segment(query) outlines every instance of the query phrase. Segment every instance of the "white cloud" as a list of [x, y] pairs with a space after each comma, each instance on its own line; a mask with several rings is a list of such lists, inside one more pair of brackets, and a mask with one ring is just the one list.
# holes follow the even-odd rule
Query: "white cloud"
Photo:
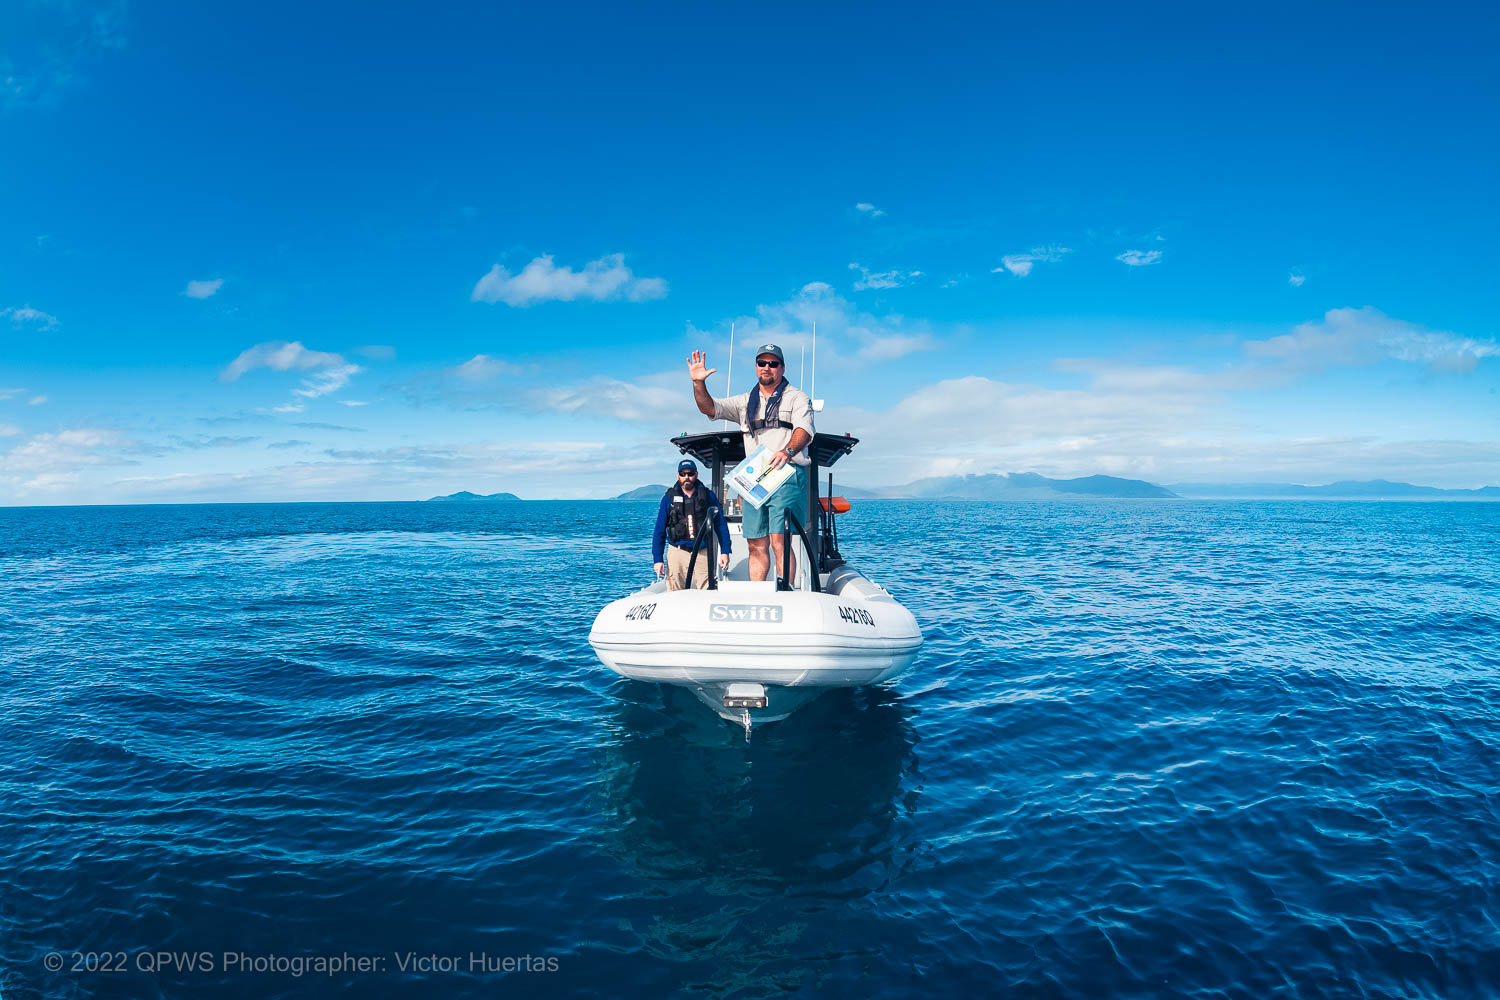
[[[353, 375], [363, 371], [361, 366], [347, 362], [337, 353], [308, 350], [301, 343], [276, 341], [259, 344], [244, 351], [220, 372], [219, 379], [223, 382], [233, 382], [249, 371], [263, 367], [279, 371], [313, 371], [291, 393], [304, 399], [318, 398], [342, 389]], [[273, 408], [273, 412], [281, 413], [300, 412], [304, 405], [296, 402]]]
[[38, 405], [45, 404], [48, 400], [49, 397], [45, 395], [36, 395], [28, 400], [28, 405]]
[[0, 424], [0, 437], [7, 437], [16, 436], [22, 433], [21, 427], [11, 424]]
[[663, 278], [638, 278], [624, 262], [624, 255], [616, 253], [588, 262], [581, 271], [555, 265], [552, 255], [542, 255], [532, 260], [517, 275], [497, 264], [475, 284], [471, 294], [471, 301], [491, 303], [502, 302], [515, 307], [526, 307], [540, 302], [585, 299], [601, 301], [623, 299], [634, 302], [665, 298], [669, 286]]
[[36, 434], [0, 455], [0, 483], [20, 492], [45, 492], [64, 488], [76, 482], [82, 470], [89, 467], [118, 463], [124, 460], [118, 452], [132, 443], [116, 431], [98, 428], [80, 428], [56, 432]]
[[1306, 276], [1300, 272], [1292, 271], [1288, 276], [1288, 284], [1293, 287], [1300, 287], [1306, 282]]
[[1137, 250], [1129, 250], [1118, 255], [1115, 259], [1133, 267], [1148, 266], [1156, 263], [1162, 258], [1162, 251], [1158, 250], [1143, 251]]
[[206, 299], [211, 297], [219, 291], [223, 283], [223, 278], [204, 280], [189, 280], [183, 294], [194, 299]]
[[855, 210], [872, 218], [882, 216], [886, 214], [883, 210], [868, 202], [860, 202], [855, 205]]
[[359, 366], [354, 364], [343, 364], [330, 367], [317, 372], [303, 380], [301, 387], [292, 390], [295, 395], [305, 398], [315, 398], [335, 392], [343, 388], [351, 376], [364, 370]]
[[18, 307], [11, 307], [0, 311], [0, 318], [7, 318], [11, 320], [13, 326], [18, 329], [28, 327], [38, 331], [48, 331], [56, 327], [59, 321], [56, 317], [26, 305]]
[[23, 394], [27, 391], [24, 387], [10, 387], [8, 388], [0, 388], [0, 401], [11, 399]]
[[992, 273], [1006, 271], [1018, 277], [1024, 277], [1030, 274], [1036, 262], [1057, 262], [1063, 255], [1071, 252], [1071, 248], [1061, 247], [1037, 247], [1025, 253], [1007, 255], [1003, 257], [1001, 266], [993, 269]]
[[345, 400], [339, 400], [338, 402], [342, 405], [350, 407], [360, 407], [369, 405], [367, 401]]
[[501, 375], [521, 373], [522, 368], [515, 364], [498, 359], [486, 354], [478, 354], [469, 360], [445, 371], [449, 374], [469, 382], [487, 381]]
[[854, 284], [854, 290], [859, 291], [873, 289], [886, 289], [900, 287], [915, 278], [923, 276], [923, 271], [910, 271], [890, 270], [882, 272], [873, 272], [857, 263], [849, 263], [849, 269], [857, 271], [862, 275]]
[[274, 341], [261, 343], [245, 350], [221, 371], [219, 378], [224, 382], [232, 382], [247, 372], [260, 367], [281, 371], [340, 366], [346, 363], [340, 354], [308, 350], [299, 342]]
[[[539, 409], [563, 413], [595, 416], [634, 422], [678, 424], [696, 414], [692, 401], [692, 392], [684, 373], [674, 373], [674, 385], [632, 383], [601, 376], [570, 387], [542, 387], [531, 390], [526, 394], [531, 403]], [[695, 423], [702, 420], [701, 414], [697, 414]], [[667, 380], [664, 375], [658, 382]]]
[[[809, 282], [787, 301], [757, 306], [755, 315], [736, 318], [737, 342], [776, 343], [787, 352], [789, 375], [799, 375], [798, 352], [806, 347], [810, 369], [813, 323], [817, 325], [817, 362], [826, 368], [855, 367], [869, 363], [890, 360], [935, 347], [931, 332], [921, 324], [910, 323], [898, 315], [875, 316], [861, 311], [823, 282]], [[701, 338], [704, 332], [689, 329], [692, 336]], [[744, 369], [739, 367], [735, 376], [743, 379]]]
[[1368, 307], [1329, 309], [1322, 321], [1299, 324], [1290, 334], [1244, 344], [1245, 353], [1252, 358], [1271, 359], [1294, 371], [1311, 371], [1337, 365], [1366, 365], [1385, 359], [1424, 363], [1436, 371], [1470, 373], [1483, 358], [1500, 356], [1500, 346], [1494, 339], [1480, 340], [1445, 331], [1434, 331], [1388, 316], [1376, 309]]

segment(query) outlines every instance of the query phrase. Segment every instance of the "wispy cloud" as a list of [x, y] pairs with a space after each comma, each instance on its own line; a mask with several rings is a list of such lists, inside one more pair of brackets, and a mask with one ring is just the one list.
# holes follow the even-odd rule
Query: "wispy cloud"
[[[245, 350], [220, 372], [219, 380], [232, 383], [248, 372], [262, 367], [280, 371], [313, 371], [292, 394], [303, 399], [319, 398], [342, 389], [353, 375], [364, 370], [358, 365], [346, 362], [342, 356], [336, 353], [309, 350], [299, 342], [276, 341], [258, 344]], [[303, 404], [295, 402], [272, 408], [275, 413], [301, 412]]]
[[396, 349], [389, 345], [361, 345], [353, 349], [353, 353], [374, 360], [390, 360], [396, 358]]
[[347, 407], [362, 407], [370, 404], [366, 401], [350, 400], [338, 400], [339, 403]]
[[1289, 334], [1243, 344], [1246, 355], [1252, 358], [1272, 359], [1295, 371], [1312, 371], [1334, 366], [1364, 365], [1387, 359], [1421, 363], [1441, 372], [1471, 372], [1482, 359], [1500, 356], [1500, 344], [1493, 339], [1477, 339], [1446, 331], [1436, 331], [1387, 316], [1379, 310], [1369, 307], [1330, 309], [1321, 321], [1300, 324]]
[[886, 215], [885, 211], [868, 202], [861, 202], [855, 204], [855, 210], [858, 212], [873, 218], [880, 217]]
[[117, 431], [100, 428], [79, 428], [34, 435], [0, 455], [0, 484], [20, 493], [51, 491], [69, 486], [77, 482], [82, 471], [87, 468], [129, 461], [120, 452], [132, 443]]
[[62, 2], [29, 4], [37, 17], [30, 31], [12, 34], [4, 53], [0, 53], [0, 109], [15, 111], [25, 108], [44, 109], [55, 107], [65, 95], [85, 82], [85, 72], [102, 54], [125, 47], [124, 17], [126, 6], [124, 0], [102, 4], [86, 4]]
[[923, 276], [923, 272], [918, 270], [904, 271], [897, 269], [879, 272], [873, 272], [858, 263], [849, 263], [849, 269], [859, 272], [860, 276], [854, 283], [854, 290], [887, 289], [900, 287], [914, 279]]
[[1047, 246], [1034, 248], [1025, 253], [1005, 255], [1000, 266], [993, 269], [991, 273], [1008, 272], [1018, 277], [1029, 276], [1036, 262], [1056, 262], [1064, 255], [1071, 252], [1071, 248]]
[[352, 376], [364, 370], [359, 366], [354, 364], [342, 364], [323, 369], [304, 379], [300, 387], [292, 390], [294, 395], [310, 399], [330, 394], [343, 388]]
[[45, 395], [35, 395], [28, 400], [28, 405], [41, 405], [48, 402], [49, 397]]
[[340, 354], [309, 350], [299, 342], [274, 341], [261, 343], [245, 350], [221, 371], [219, 378], [224, 382], [233, 382], [246, 373], [257, 368], [264, 367], [279, 371], [312, 369], [321, 367], [342, 366], [345, 362]]
[[491, 303], [501, 302], [514, 307], [525, 307], [548, 301], [594, 300], [599, 301], [620, 300], [639, 302], [664, 298], [668, 290], [667, 282], [661, 278], [636, 276], [624, 262], [624, 255], [616, 253], [588, 262], [580, 272], [568, 267], [558, 267], [551, 255], [542, 255], [532, 260], [516, 275], [498, 263], [476, 283], [471, 294], [471, 301]]
[[58, 319], [50, 314], [33, 308], [27, 304], [19, 307], [11, 307], [0, 311], [0, 318], [9, 319], [13, 327], [19, 329], [27, 328], [37, 331], [49, 331], [58, 326]]
[[170, 450], [195, 450], [236, 447], [262, 440], [257, 436], [217, 436], [211, 437], [200, 435], [190, 438], [177, 435], [172, 435], [168, 438]]
[[266, 444], [266, 449], [286, 449], [311, 446], [310, 442], [294, 439], [290, 439]]
[[188, 297], [195, 299], [206, 299], [216, 294], [224, 283], [222, 278], [203, 280], [189, 280], [183, 294]]
[[[692, 408], [691, 393], [684, 373], [659, 376], [652, 385], [600, 376], [571, 386], [547, 386], [530, 389], [524, 394], [528, 404], [540, 410], [654, 424], [681, 422]], [[675, 385], [665, 384], [672, 377]]]
[[[893, 359], [936, 346], [933, 336], [925, 324], [913, 323], [898, 315], [877, 316], [860, 310], [825, 282], [809, 282], [788, 300], [758, 306], [754, 315], [735, 318], [737, 333], [746, 342], [774, 342], [786, 349], [790, 365], [795, 365], [793, 351], [812, 348], [811, 331], [816, 322], [818, 363], [826, 367], [854, 367]], [[709, 335], [691, 327], [688, 334], [699, 339]]]
[[1159, 262], [1162, 257], [1162, 251], [1158, 250], [1143, 251], [1139, 250], [1128, 250], [1118, 255], [1115, 259], [1132, 267], [1148, 266]]
[[22, 432], [21, 428], [12, 424], [0, 424], [0, 437], [8, 437], [20, 435]]
[[478, 354], [461, 364], [445, 370], [448, 374], [468, 382], [478, 382], [487, 381], [502, 375], [521, 373], [522, 367], [512, 363], [498, 359], [486, 354]]
[[1294, 270], [1288, 274], [1288, 284], [1293, 287], [1300, 287], [1306, 282], [1306, 275], [1298, 271]]

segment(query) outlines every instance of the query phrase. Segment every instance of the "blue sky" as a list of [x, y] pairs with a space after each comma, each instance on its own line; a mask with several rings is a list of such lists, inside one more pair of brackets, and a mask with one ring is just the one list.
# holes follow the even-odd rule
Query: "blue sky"
[[1105, 473], [1167, 483], [1389, 478], [1457, 488], [1500, 483], [1497, 71], [1492, 7], [1075, 5], [607, 6], [188, 4], [27, 0], [0, 13], [0, 504], [412, 499], [464, 489], [539, 497], [601, 497], [669, 477], [672, 433], [709, 426], [693, 407], [683, 358], [702, 346], [723, 375], [734, 323], [736, 389], [749, 386], [749, 346], [774, 339], [805, 385], [798, 355], [817, 321], [819, 428], [863, 438], [842, 476], [864, 486], [957, 472]]

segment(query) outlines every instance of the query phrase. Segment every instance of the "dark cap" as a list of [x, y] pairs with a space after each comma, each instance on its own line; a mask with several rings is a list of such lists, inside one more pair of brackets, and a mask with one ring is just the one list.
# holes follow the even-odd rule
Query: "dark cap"
[[764, 354], [772, 354], [785, 366], [785, 359], [781, 348], [774, 344], [766, 344], [759, 348], [755, 355], [757, 359]]
[[679, 473], [690, 470], [696, 472], [698, 467], [692, 459], [685, 459], [679, 462], [677, 469]]

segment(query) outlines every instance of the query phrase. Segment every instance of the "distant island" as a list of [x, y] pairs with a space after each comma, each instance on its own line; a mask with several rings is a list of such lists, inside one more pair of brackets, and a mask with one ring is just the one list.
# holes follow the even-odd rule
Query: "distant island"
[[473, 503], [518, 501], [522, 499], [512, 493], [503, 492], [486, 495], [481, 495], [466, 491], [461, 491], [448, 495], [429, 498], [426, 502]]
[[[1185, 483], [1162, 486], [1145, 481], [1100, 475], [1058, 480], [1032, 473], [998, 473], [924, 478], [904, 485], [872, 488], [834, 484], [834, 492], [853, 500], [905, 499], [958, 500], [1149, 499], [1355, 499], [1378, 500], [1423, 499], [1477, 499], [1500, 500], [1500, 487], [1488, 486], [1475, 489], [1448, 489], [1381, 480], [1343, 481], [1317, 486], [1277, 483], [1223, 484]], [[508, 492], [483, 495], [463, 491], [430, 499], [424, 502], [477, 503], [521, 501], [520, 497]], [[650, 483], [616, 495], [610, 501], [658, 500], [669, 487]]]
[[1342, 481], [1320, 486], [1312, 486], [1282, 483], [1235, 484], [1174, 484], [1169, 488], [1184, 497], [1234, 499], [1283, 499], [1316, 498], [1373, 499], [1500, 499], [1500, 487], [1488, 486], [1475, 489], [1447, 489], [1378, 479], [1366, 481]]
[[659, 500], [668, 488], [668, 486], [652, 484], [639, 487], [616, 496], [613, 500]]

